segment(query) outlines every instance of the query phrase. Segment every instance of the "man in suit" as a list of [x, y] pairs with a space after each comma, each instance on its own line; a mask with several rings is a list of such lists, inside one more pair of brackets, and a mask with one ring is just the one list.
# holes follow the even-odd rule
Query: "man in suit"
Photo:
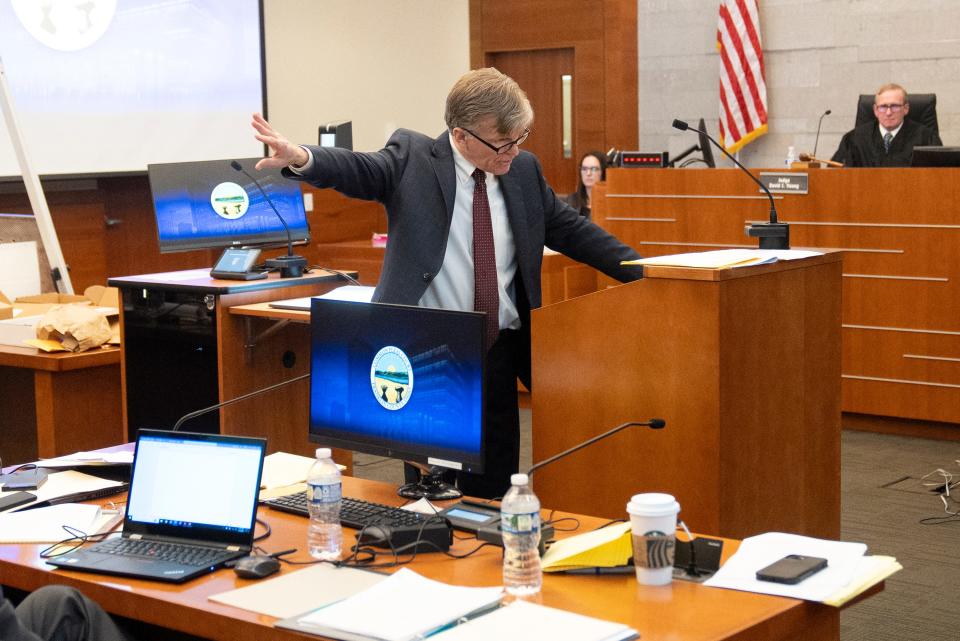
[[940, 138], [929, 128], [906, 117], [910, 107], [906, 90], [898, 84], [888, 84], [881, 87], [875, 95], [874, 111], [877, 121], [863, 124], [844, 135], [837, 151], [831, 159], [850, 167], [905, 167], [911, 165], [914, 146], [942, 145]]
[[484, 475], [459, 474], [459, 489], [473, 496], [498, 497], [503, 495], [519, 465], [519, 424], [516, 377], [529, 386], [529, 312], [541, 304], [540, 272], [545, 245], [625, 282], [642, 277], [640, 268], [620, 266], [621, 261], [639, 258], [638, 254], [560, 200], [546, 183], [537, 157], [520, 149], [533, 123], [533, 111], [526, 96], [515, 81], [493, 68], [470, 71], [458, 80], [447, 97], [445, 118], [448, 129], [435, 139], [404, 129], [395, 132], [381, 151], [360, 154], [342, 149], [292, 145], [258, 114], [253, 115], [257, 139], [269, 146], [273, 156], [260, 161], [256, 167], [283, 167], [285, 175], [351, 196], [383, 202], [388, 216], [388, 241], [381, 277], [374, 294], [373, 301], [487, 312], [487, 386]]
[[97, 604], [73, 588], [59, 585], [48, 585], [29, 594], [15, 610], [10, 602], [4, 597], [0, 587], [0, 641], [124, 641], [128, 638], [122, 633], [107, 613]]

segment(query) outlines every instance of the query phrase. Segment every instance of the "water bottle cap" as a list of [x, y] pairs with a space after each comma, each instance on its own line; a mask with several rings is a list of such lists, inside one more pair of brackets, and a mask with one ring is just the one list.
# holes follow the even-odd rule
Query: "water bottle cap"
[[511, 476], [511, 484], [515, 486], [521, 485], [527, 485], [529, 481], [528, 475], [524, 473], [516, 473]]
[[331, 458], [331, 448], [316, 448], [316, 458], [320, 459]]

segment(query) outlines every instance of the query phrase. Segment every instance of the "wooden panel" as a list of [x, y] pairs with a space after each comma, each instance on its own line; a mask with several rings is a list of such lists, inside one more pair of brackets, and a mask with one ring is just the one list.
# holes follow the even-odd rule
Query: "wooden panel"
[[[285, 298], [294, 298], [320, 294], [340, 284], [335, 281], [287, 287], [283, 289], [224, 295], [219, 298], [217, 310], [218, 340], [218, 365], [220, 373], [220, 399], [231, 399], [261, 388], [310, 372], [310, 348], [309, 325], [304, 323], [290, 323], [268, 337], [256, 338], [276, 322], [229, 314], [229, 307]], [[317, 446], [308, 440], [309, 381], [304, 380], [221, 410], [221, 433], [268, 437], [268, 452], [282, 451], [312, 456]], [[334, 459], [350, 468], [351, 458], [345, 451], [337, 450]]]
[[[535, 118], [530, 135], [523, 147], [538, 157], [541, 163], [546, 180], [560, 192], [567, 193], [575, 191], [577, 184], [577, 171], [579, 156], [573, 153], [569, 159], [563, 156], [562, 88], [561, 79], [563, 75], [574, 75], [574, 53], [572, 48], [559, 49], [542, 49], [530, 51], [494, 52], [487, 55], [487, 63], [513, 78], [526, 92], [535, 114]], [[577, 120], [574, 116], [574, 128]]]
[[[809, 194], [776, 195], [781, 220], [791, 223], [791, 242], [794, 247], [828, 247], [844, 249], [843, 304], [842, 398], [844, 411], [960, 424], [960, 211], [954, 206], [960, 197], [960, 171], [952, 169], [869, 169], [844, 171], [809, 169]], [[600, 185], [593, 219], [645, 255], [757, 245], [743, 235], [744, 224], [750, 221], [766, 219], [768, 202], [741, 172], [734, 170], [610, 170], [606, 185]]]
[[533, 460], [541, 460], [621, 423], [658, 416], [668, 422], [664, 431], [635, 428], [577, 453], [537, 473], [536, 488], [544, 503], [571, 510], [583, 505], [608, 518], [621, 518], [627, 501], [634, 492], [665, 491], [678, 497], [686, 522], [693, 527], [742, 536], [773, 529], [831, 538], [839, 536], [839, 346], [840, 264], [836, 254], [789, 266], [780, 265], [720, 281], [650, 278], [577, 298], [533, 312]]
[[[591, 150], [605, 151], [611, 147], [634, 148], [638, 143], [638, 108], [637, 7], [635, 0], [605, 0], [591, 3], [574, 0], [532, 0], [524, 2], [509, 0], [470, 0], [471, 68], [482, 67], [496, 52], [530, 52], [533, 56], [537, 50], [572, 48], [574, 53], [574, 160]], [[549, 177], [558, 181], [552, 184], [558, 192], [571, 191], [577, 183], [568, 184], [563, 176]]]
[[125, 433], [121, 421], [121, 401], [120, 374], [118, 366], [104, 366], [64, 372], [36, 372], [35, 402], [37, 418], [37, 431], [38, 453], [39, 457], [55, 457], [79, 451], [87, 451], [117, 444], [125, 441]]

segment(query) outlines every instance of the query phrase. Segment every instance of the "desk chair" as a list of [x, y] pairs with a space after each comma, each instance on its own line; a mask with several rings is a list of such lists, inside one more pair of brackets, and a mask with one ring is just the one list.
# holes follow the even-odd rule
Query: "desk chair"
[[[910, 109], [906, 117], [931, 129], [939, 137], [939, 133], [936, 109], [936, 94], [908, 94]], [[871, 94], [860, 94], [856, 117], [855, 127], [868, 122], [876, 121], [873, 111], [875, 96]]]

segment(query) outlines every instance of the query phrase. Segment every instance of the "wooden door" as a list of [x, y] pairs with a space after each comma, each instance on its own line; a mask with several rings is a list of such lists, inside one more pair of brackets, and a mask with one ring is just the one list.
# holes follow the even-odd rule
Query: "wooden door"
[[[513, 78], [524, 89], [533, 107], [535, 120], [529, 137], [522, 147], [538, 156], [542, 164], [547, 181], [557, 193], [569, 193], [575, 190], [577, 185], [577, 157], [575, 148], [569, 159], [563, 156], [562, 76], [574, 74], [574, 48], [549, 49], [487, 53], [485, 62]], [[572, 130], [576, 132], [576, 116], [574, 112]]]

